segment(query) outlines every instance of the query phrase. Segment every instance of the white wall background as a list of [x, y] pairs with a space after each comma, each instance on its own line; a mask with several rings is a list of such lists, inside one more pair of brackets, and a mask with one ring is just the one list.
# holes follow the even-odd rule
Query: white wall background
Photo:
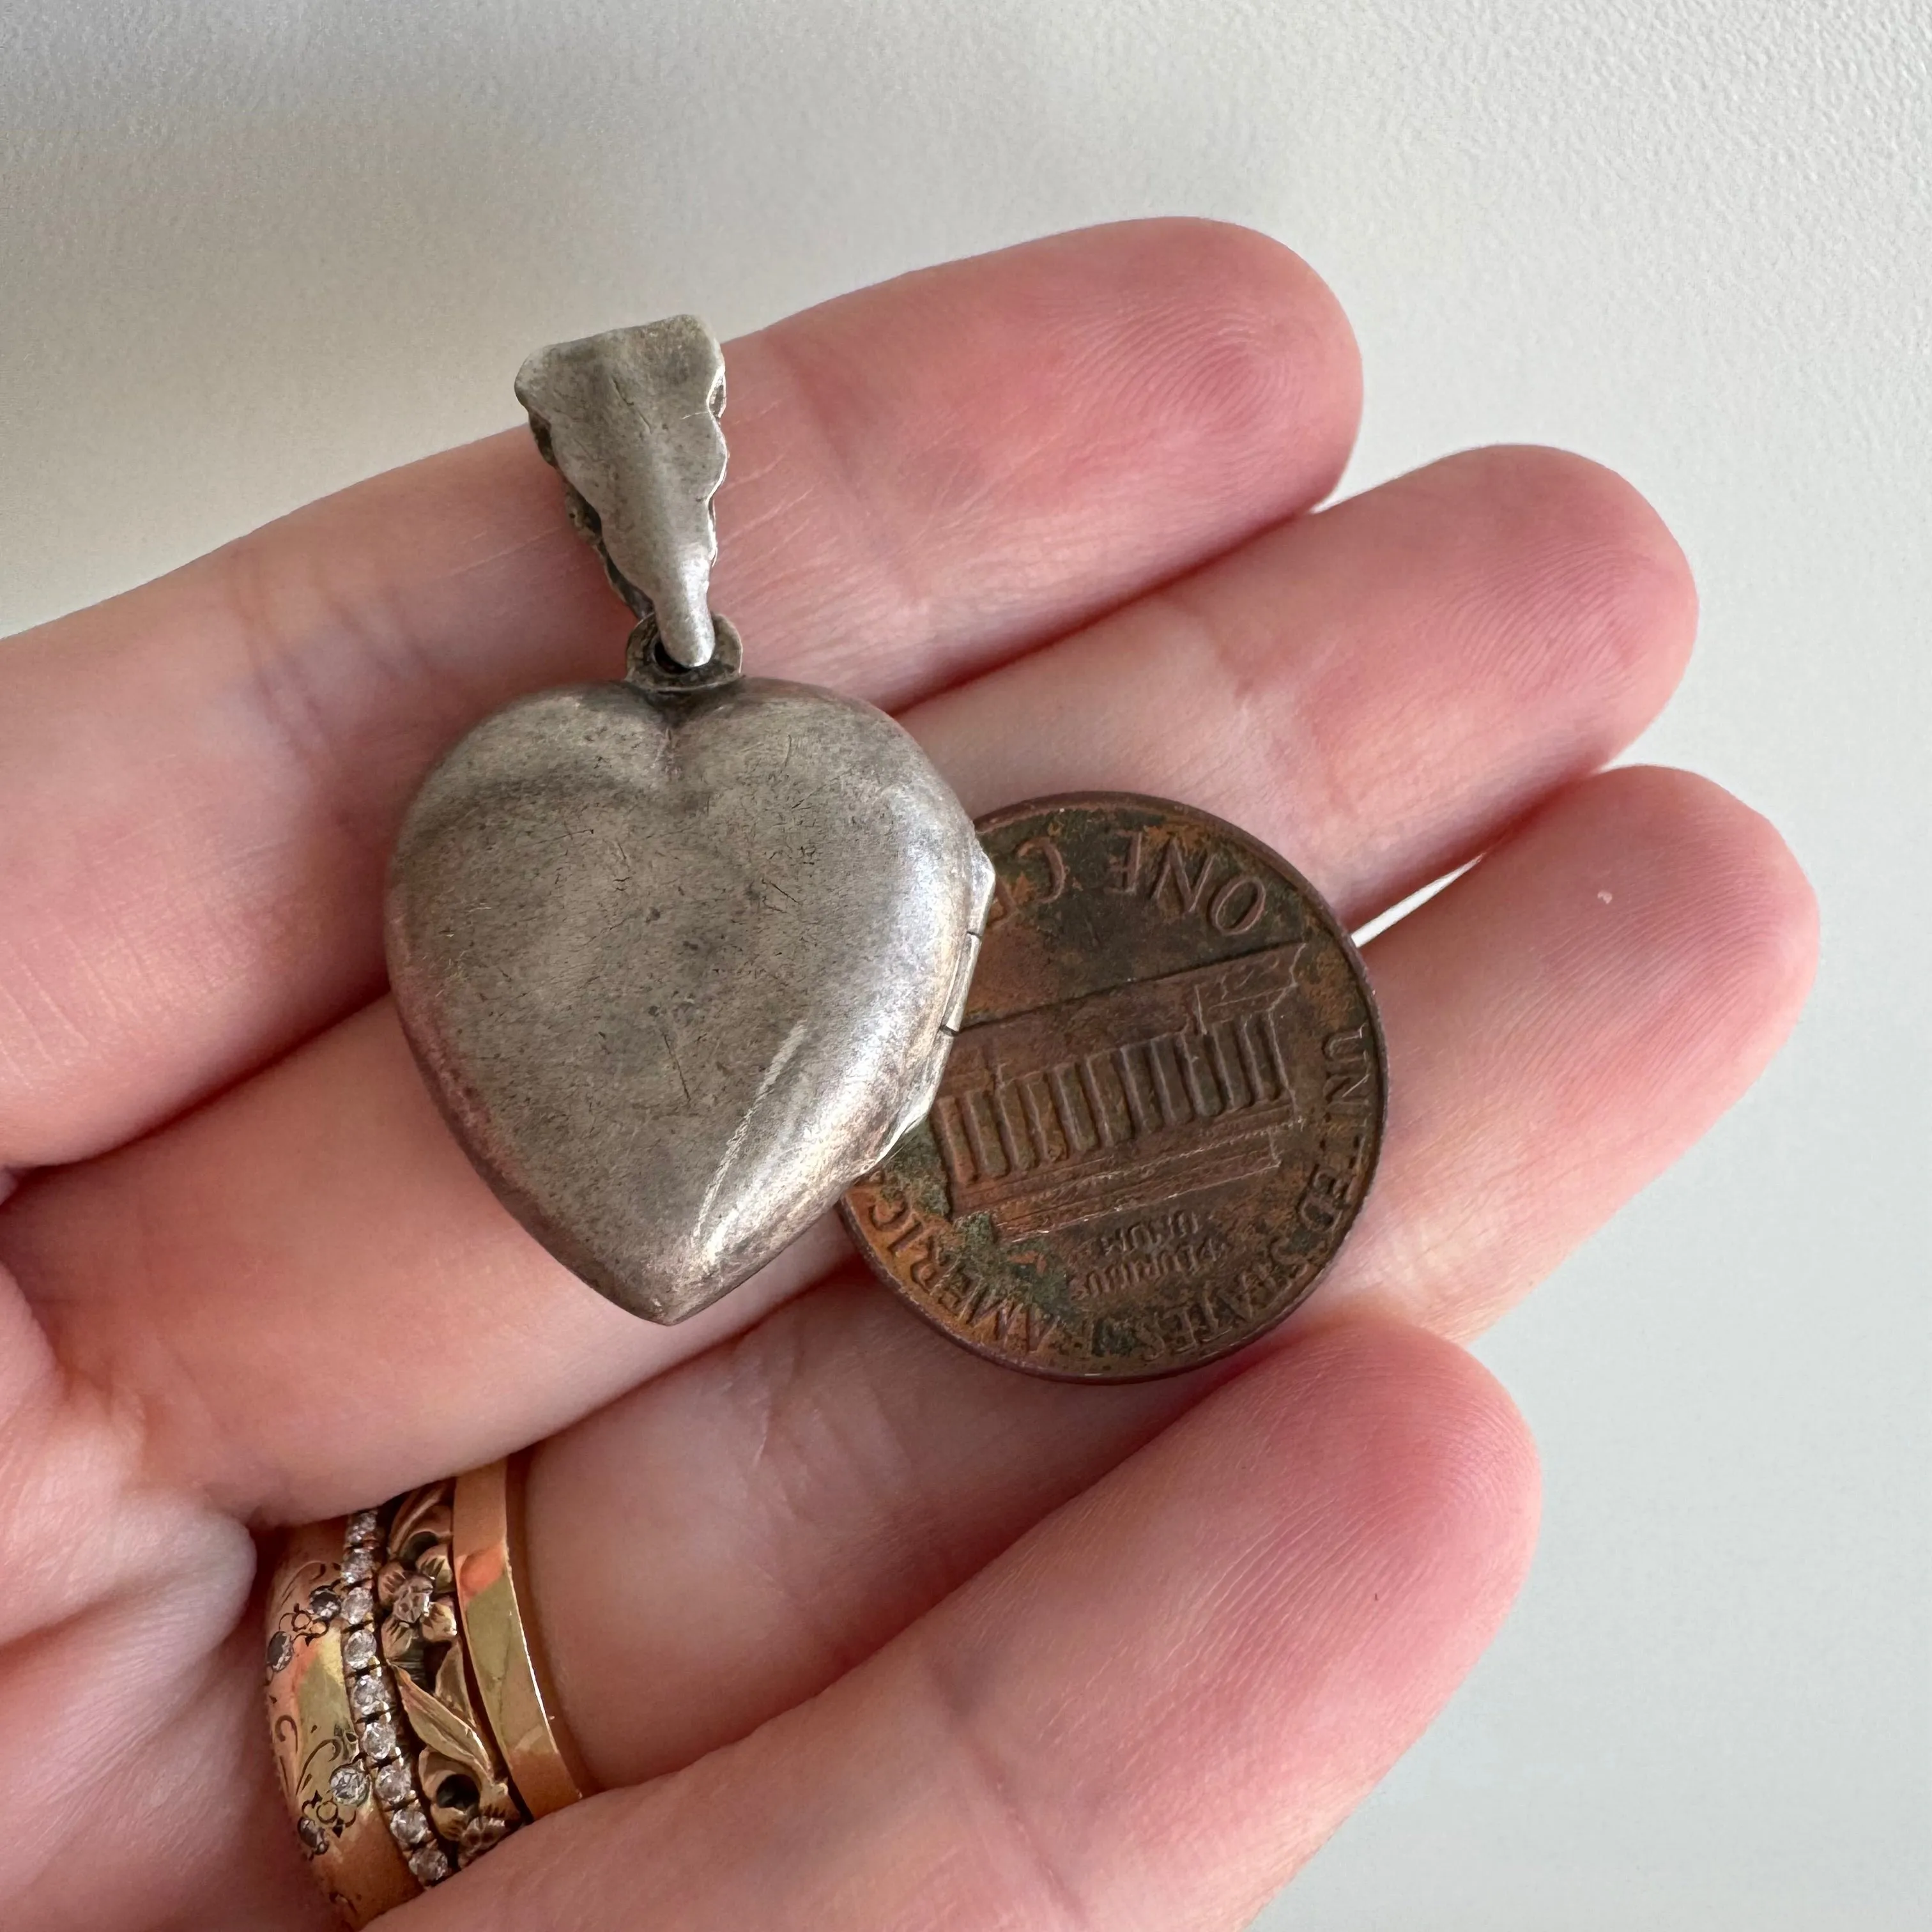
[[1184, 211], [1244, 220], [1290, 241], [1337, 286], [1364, 341], [1370, 401], [1354, 487], [1462, 445], [1507, 438], [1567, 443], [1622, 468], [1672, 520], [1698, 567], [1707, 615], [1688, 685], [1644, 751], [1708, 771], [1778, 819], [1822, 890], [1825, 969], [1799, 1036], [1755, 1096], [1486, 1345], [1541, 1436], [1549, 1491], [1544, 1547], [1519, 1613], [1449, 1715], [1264, 1922], [1307, 1932], [1922, 1928], [1932, 1898], [1932, 1526], [1926, 878], [1932, 481], [1932, 0], [5, 0], [0, 28], [0, 630], [94, 599], [362, 474], [514, 420], [507, 376], [532, 344], [687, 306], [727, 333], [902, 268], [1102, 218]]

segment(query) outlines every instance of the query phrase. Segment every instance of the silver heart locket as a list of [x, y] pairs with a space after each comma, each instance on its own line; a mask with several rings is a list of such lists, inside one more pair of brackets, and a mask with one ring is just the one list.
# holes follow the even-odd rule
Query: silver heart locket
[[541, 692], [485, 718], [430, 772], [406, 814], [391, 864], [386, 920], [391, 981], [406, 1036], [446, 1120], [496, 1195], [548, 1250], [610, 1300], [653, 1322], [680, 1322], [739, 1285], [829, 1208], [927, 1111], [964, 1001], [993, 878], [966, 812], [909, 734], [872, 706], [810, 686], [742, 676], [737, 633], [708, 608], [716, 543], [710, 504], [724, 470], [723, 355], [704, 325], [688, 316], [555, 346], [529, 358], [517, 382], [541, 448], [564, 476], [573, 513], [638, 619], [622, 680]]

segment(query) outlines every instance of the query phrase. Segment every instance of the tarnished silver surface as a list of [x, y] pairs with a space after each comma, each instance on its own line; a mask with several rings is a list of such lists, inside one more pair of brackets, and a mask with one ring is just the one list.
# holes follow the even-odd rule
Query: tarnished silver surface
[[727, 451], [718, 420], [724, 405], [724, 370], [721, 347], [697, 317], [683, 316], [548, 346], [528, 357], [516, 377], [515, 392], [528, 412], [540, 450], [566, 476], [576, 520], [597, 544], [614, 585], [640, 618], [653, 617], [666, 654], [677, 665], [695, 668], [709, 662], [714, 647], [708, 584], [717, 548], [711, 501], [725, 473]]
[[408, 812], [392, 862], [386, 920], [391, 980], [405, 1030], [444, 1114], [481, 1172], [526, 1227], [568, 1266], [620, 1304], [657, 1322], [681, 1321], [735, 1286], [801, 1232], [928, 1111], [969, 986], [993, 874], [964, 810], [908, 734], [872, 706], [806, 686], [741, 677], [737, 633], [705, 603], [713, 548], [709, 500], [723, 470], [722, 356], [701, 324], [682, 318], [544, 351], [526, 362], [518, 383], [542, 445], [572, 488], [578, 521], [598, 541], [614, 582], [640, 615], [626, 681], [556, 690], [514, 704], [479, 724], [430, 774]]
[[411, 808], [393, 860], [388, 933], [392, 980], [406, 1029], [447, 1118], [476, 1165], [526, 1228], [584, 1280], [632, 1312], [667, 1323], [685, 1318], [737, 1284], [800, 1232], [928, 1111], [970, 979], [992, 872], [962, 809], [908, 734], [872, 706], [797, 684], [746, 679], [693, 697], [656, 700], [624, 683], [546, 692], [486, 719], [436, 770]]

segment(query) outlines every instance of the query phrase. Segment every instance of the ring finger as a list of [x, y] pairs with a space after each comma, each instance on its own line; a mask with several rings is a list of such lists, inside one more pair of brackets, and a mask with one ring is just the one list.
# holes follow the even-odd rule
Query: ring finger
[[626, 1783], [687, 1763], [818, 1690], [1226, 1378], [1343, 1312], [1396, 1316], [1465, 1334], [1491, 1320], [1705, 1126], [1756, 1072], [1789, 1024], [1809, 979], [1810, 895], [1774, 832], [1717, 788], [1677, 772], [1613, 772], [1571, 789], [1462, 879], [1370, 948], [1399, 1082], [1377, 1190], [1310, 1307], [1277, 1338], [1204, 1373], [1124, 1388], [1066, 1388], [989, 1366], [944, 1341], [854, 1272], [802, 1296], [736, 1342], [648, 1384], [540, 1448], [532, 1465], [530, 1532], [537, 1588], [566, 1706], [604, 1778]]
[[[528, 1516], [532, 1601], [565, 1711], [602, 1780], [616, 1785], [685, 1766], [802, 1703], [875, 1652], [1028, 1529], [1231, 1378], [1318, 1404], [1324, 1381], [1271, 1376], [1270, 1359], [1297, 1356], [1346, 1309], [1468, 1327], [1544, 1270], [1704, 1124], [1762, 1064], [1800, 998], [1809, 964], [1810, 908], [1802, 881], [1767, 826], [1712, 787], [1672, 772], [1611, 773], [1570, 789], [1460, 881], [1370, 949], [1400, 1082], [1378, 1191], [1309, 1313], [1251, 1353], [1196, 1376], [1133, 1388], [1065, 1388], [1011, 1374], [956, 1350], [851, 1270], [542, 1447], [532, 1460]], [[268, 1775], [258, 1752], [255, 1645], [241, 1643], [220, 1706], [236, 1740], [228, 1756]], [[1204, 1458], [1296, 1489], [1303, 1472], [1279, 1468], [1238, 1433]], [[1331, 1524], [1340, 1550], [1359, 1553], [1389, 1519]], [[1365, 1444], [1333, 1441], [1306, 1473], [1318, 1484]], [[590, 1828], [588, 1820], [539, 1827], [527, 1856]], [[167, 1772], [137, 1749], [120, 1769], [136, 1789]], [[1168, 1496], [1170, 1514], [1192, 1518], [1201, 1496]], [[303, 1881], [291, 1847], [284, 1878], [296, 1899]], [[101, 1881], [136, 1882], [104, 1854]], [[178, 1751], [172, 1733], [147, 1748]]]

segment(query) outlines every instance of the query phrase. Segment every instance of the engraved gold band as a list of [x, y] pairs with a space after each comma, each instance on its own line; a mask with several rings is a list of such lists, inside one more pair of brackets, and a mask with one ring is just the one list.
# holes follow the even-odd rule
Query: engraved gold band
[[348, 1588], [343, 1574], [344, 1525], [338, 1520], [305, 1526], [290, 1535], [271, 1586], [267, 1605], [266, 1691], [271, 1741], [284, 1797], [311, 1870], [340, 1918], [355, 1928], [416, 1895], [420, 1890], [376, 1800], [369, 1770], [361, 1754], [341, 1644], [350, 1628], [341, 1613]]
[[532, 1617], [520, 1596], [520, 1576], [527, 1574], [522, 1558], [522, 1468], [499, 1461], [464, 1473], [455, 1483], [452, 1539], [456, 1592], [470, 1660], [484, 1712], [519, 1798], [533, 1819], [578, 1802], [593, 1788], [553, 1700], [546, 1701], [539, 1665], [540, 1638]]
[[592, 1788], [542, 1685], [540, 1649], [518, 1595], [521, 1484], [500, 1462], [406, 1493], [380, 1509], [298, 1529], [290, 1535], [268, 1590], [266, 1682], [271, 1738], [284, 1796], [310, 1867], [344, 1922], [358, 1928], [476, 1858], [524, 1821], [576, 1801]]

